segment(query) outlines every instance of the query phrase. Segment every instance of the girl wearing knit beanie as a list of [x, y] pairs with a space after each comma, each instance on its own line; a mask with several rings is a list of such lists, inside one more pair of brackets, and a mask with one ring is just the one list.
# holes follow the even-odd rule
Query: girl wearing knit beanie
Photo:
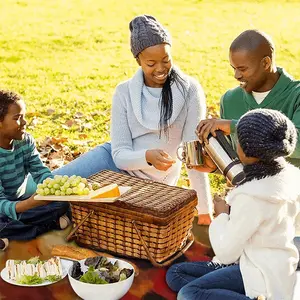
[[[102, 170], [107, 169], [157, 181], [171, 185], [176, 185], [177, 181], [180, 176], [181, 164], [177, 157], [176, 152], [181, 143], [197, 139], [195, 129], [200, 120], [206, 117], [206, 105], [204, 92], [199, 83], [179, 70], [173, 63], [171, 52], [171, 38], [168, 32], [153, 16], [142, 15], [134, 18], [129, 24], [130, 34], [130, 45], [131, 51], [139, 67], [133, 77], [117, 86], [113, 97], [111, 119], [111, 142], [99, 146], [58, 170], [53, 174], [68, 175], [78, 175], [87, 177]], [[199, 223], [209, 224], [211, 220], [212, 204], [209, 183], [207, 175], [193, 170], [187, 170], [191, 185], [197, 192], [199, 203], [197, 208], [200, 215]]]
[[289, 119], [278, 111], [266, 109], [255, 109], [242, 116], [237, 125], [238, 145], [238, 154], [241, 161], [244, 165], [246, 180], [230, 192], [225, 200], [215, 201], [215, 212], [217, 216], [212, 222], [209, 229], [210, 239], [215, 255], [211, 262], [201, 262], [183, 263], [172, 266], [167, 273], [167, 283], [175, 291], [179, 291], [178, 299], [205, 299], [209, 300], [244, 299], [293, 300], [296, 277], [296, 270], [299, 257], [298, 251], [293, 242], [295, 232], [300, 220], [300, 189], [299, 184], [300, 170], [286, 161], [284, 157], [291, 155], [295, 148], [297, 140], [297, 132], [295, 127]]

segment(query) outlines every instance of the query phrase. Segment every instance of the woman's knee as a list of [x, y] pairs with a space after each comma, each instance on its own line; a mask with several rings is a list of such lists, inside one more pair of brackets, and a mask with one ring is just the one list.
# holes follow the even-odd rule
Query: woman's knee
[[110, 143], [106, 143], [96, 147], [88, 152], [85, 153], [78, 158], [72, 161], [66, 165], [58, 169], [53, 171], [53, 175], [67, 175], [69, 176], [74, 175], [78, 175], [84, 177], [88, 177], [94, 174], [103, 170], [107, 169], [115, 171], [119, 171], [118, 170], [113, 161], [111, 153], [111, 147]]

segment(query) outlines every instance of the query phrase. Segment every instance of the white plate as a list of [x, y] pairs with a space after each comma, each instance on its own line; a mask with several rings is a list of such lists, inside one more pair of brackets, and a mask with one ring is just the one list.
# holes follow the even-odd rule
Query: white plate
[[63, 274], [61, 279], [57, 281], [54, 282], [46, 281], [40, 284], [31, 285], [23, 284], [18, 283], [14, 280], [9, 279], [7, 270], [5, 267], [1, 272], [1, 278], [6, 282], [17, 286], [30, 287], [34, 287], [45, 286], [53, 284], [61, 280], [65, 277], [67, 276], [69, 268], [72, 266], [73, 263], [74, 262], [62, 259], [61, 260]]
[[[44, 196], [36, 195], [35, 197], [34, 195], [34, 200], [56, 201], [65, 201], [84, 202], [100, 202], [111, 203], [116, 201], [119, 197], [107, 198], [99, 198], [91, 199], [90, 195], [81, 196], [77, 195], [63, 196], [52, 196], [54, 195]], [[120, 193], [121, 195], [130, 190], [131, 188], [132, 187], [124, 186], [119, 186]]]

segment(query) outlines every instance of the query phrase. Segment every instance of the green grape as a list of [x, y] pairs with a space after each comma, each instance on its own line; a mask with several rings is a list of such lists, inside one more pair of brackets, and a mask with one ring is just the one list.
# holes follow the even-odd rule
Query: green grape
[[56, 182], [53, 186], [53, 188], [57, 190], [60, 189], [60, 185], [57, 183]]
[[41, 183], [37, 185], [37, 189], [42, 189], [43, 187], [43, 183], [42, 185]]
[[71, 195], [73, 191], [72, 192], [72, 188], [67, 188], [66, 193], [66, 195]]
[[69, 178], [68, 177], [67, 175], [64, 175], [61, 180], [62, 184], [63, 183], [67, 182]]
[[36, 190], [37, 194], [43, 196], [44, 194], [44, 190], [41, 188], [40, 188]]
[[70, 187], [70, 183], [69, 182], [65, 182], [64, 185], [65, 188], [69, 188]]
[[60, 182], [63, 177], [60, 175], [56, 175], [55, 174], [54, 179], [56, 182]]
[[84, 193], [83, 189], [78, 189], [76, 194], [79, 195], [84, 195]]
[[88, 183], [88, 182], [86, 178], [81, 178], [81, 182], [85, 184], [86, 186]]
[[[63, 176], [59, 175], [55, 175], [54, 178], [46, 178], [43, 183], [38, 185], [37, 192], [38, 194], [49, 195], [57, 195], [55, 196], [62, 195], [87, 195], [91, 192], [89, 186], [92, 188], [88, 183], [87, 179], [80, 176], [73, 175], [69, 177], [66, 175]], [[96, 183], [94, 186], [95, 190], [99, 188], [99, 184]]]
[[49, 178], [47, 178], [42, 182], [45, 184], [47, 184], [51, 182], [51, 178], [47, 177]]
[[81, 181], [78, 185], [78, 188], [82, 190], [85, 188], [85, 184], [82, 182]]
[[73, 180], [71, 184], [72, 187], [77, 187], [78, 184], [77, 181]]
[[100, 188], [100, 184], [95, 182], [93, 182], [92, 185], [92, 190], [96, 190]]
[[79, 183], [81, 182], [82, 178], [83, 177], [77, 176], [75, 180]]
[[90, 189], [86, 187], [83, 189], [84, 195], [88, 195], [90, 193]]

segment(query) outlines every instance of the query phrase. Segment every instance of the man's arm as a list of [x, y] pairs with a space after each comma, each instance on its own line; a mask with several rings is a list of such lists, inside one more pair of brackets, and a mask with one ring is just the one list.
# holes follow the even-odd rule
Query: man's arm
[[300, 104], [299, 106], [295, 111], [293, 115], [293, 117], [291, 121], [293, 122], [298, 132], [298, 138], [295, 150], [291, 156], [289, 158], [300, 159]]

